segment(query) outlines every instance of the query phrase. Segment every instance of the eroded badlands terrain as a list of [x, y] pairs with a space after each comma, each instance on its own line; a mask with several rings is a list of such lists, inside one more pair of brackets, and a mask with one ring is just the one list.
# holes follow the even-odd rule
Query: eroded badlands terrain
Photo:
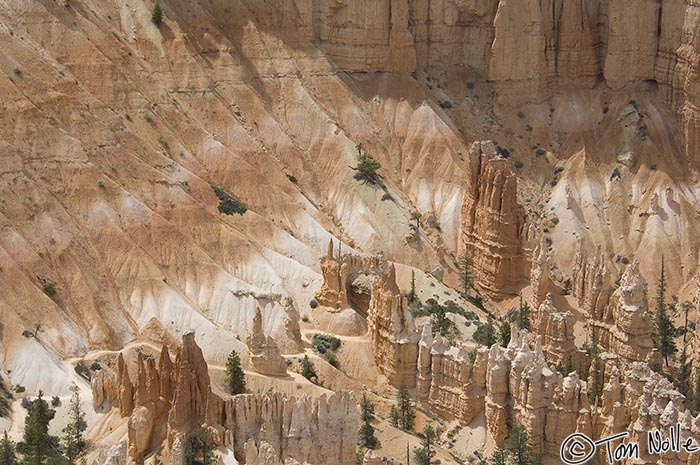
[[[560, 442], [573, 431], [597, 437], [625, 431], [641, 442], [648, 430], [681, 423], [684, 436], [700, 436], [693, 368], [685, 384], [683, 366], [695, 366], [700, 242], [700, 5], [690, 0], [162, 0], [163, 23], [152, 22], [152, 0], [0, 0], [0, 366], [12, 407], [0, 426], [21, 441], [26, 411], [21, 400], [42, 393], [62, 399], [50, 431], [60, 435], [71, 394], [78, 389], [88, 418], [88, 464], [187, 463], [187, 436], [202, 426], [209, 431], [220, 463], [342, 465], [381, 463], [384, 457], [401, 464], [422, 439], [416, 434], [428, 423], [441, 428], [435, 451], [442, 464], [481, 463], [517, 424], [526, 426], [530, 450], [546, 463], [558, 463]], [[678, 329], [671, 338], [679, 349], [666, 360], [657, 348], [655, 317], [663, 256], [666, 307]], [[359, 403], [365, 393], [375, 406], [376, 450], [358, 449]], [[413, 432], [392, 425], [391, 410], [402, 384], [418, 408]], [[232, 350], [240, 354], [249, 393], [235, 396], [226, 393], [224, 367]], [[341, 340], [333, 364], [311, 345], [315, 334], [329, 334]], [[641, 455], [640, 463], [698, 464], [700, 454]], [[380, 163], [377, 183], [358, 182], [358, 160], [367, 153]], [[512, 328], [510, 341], [484, 345], [482, 326], [501, 331], [507, 322]], [[464, 291], [465, 256], [470, 257], [474, 286]], [[525, 302], [531, 309], [528, 332], [516, 318]], [[301, 374], [305, 354], [318, 372], [311, 381]], [[448, 336], [433, 328], [436, 321], [455, 331]], [[430, 313], [447, 307], [447, 324]]]

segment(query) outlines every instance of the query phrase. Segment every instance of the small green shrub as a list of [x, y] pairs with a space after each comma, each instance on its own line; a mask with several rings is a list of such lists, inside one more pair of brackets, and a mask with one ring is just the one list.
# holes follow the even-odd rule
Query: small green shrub
[[159, 26], [162, 22], [163, 16], [162, 9], [160, 6], [159, 2], [156, 2], [152, 10], [151, 11], [151, 20], [155, 25]]
[[297, 184], [298, 180], [294, 174], [290, 173], [286, 173], [286, 175], [290, 182]]
[[454, 106], [453, 102], [448, 99], [444, 100], [439, 102], [439, 106], [444, 109], [450, 109], [454, 107]]
[[305, 323], [308, 323], [310, 321], [308, 316], [307, 315], [303, 315], [301, 318], [301, 321]]
[[169, 144], [167, 140], [163, 134], [159, 134], [158, 139], [158, 140], [160, 144], [165, 150], [169, 150]]
[[61, 403], [61, 401], [59, 397], [57, 396], [53, 396], [51, 400], [51, 406], [54, 407], [58, 407]]
[[17, 385], [14, 390], [16, 394], [17, 393], [23, 393], [27, 390], [26, 389], [25, 387], [21, 385]]
[[96, 361], [93, 361], [91, 365], [90, 366], [90, 370], [93, 371], [100, 371], [102, 368], [100, 364]]
[[318, 307], [318, 303], [315, 299], [311, 299], [309, 303], [310, 307], [313, 309], [317, 308]]
[[87, 365], [84, 360], [79, 360], [74, 368], [74, 369], [77, 374], [87, 380], [90, 381], [91, 377], [90, 371]]
[[143, 113], [143, 116], [147, 123], [152, 123], [154, 117], [152, 113], [148, 111], [147, 111]]
[[42, 287], [45, 294], [51, 297], [55, 295], [57, 291], [57, 288], [56, 283], [47, 280], [43, 283]]
[[242, 215], [247, 211], [246, 205], [239, 200], [234, 198], [222, 189], [217, 186], [212, 185], [213, 190], [220, 201], [218, 208], [219, 212], [224, 214], [231, 215], [237, 214]]
[[328, 351], [335, 351], [339, 349], [341, 345], [341, 341], [337, 337], [327, 334], [315, 334], [312, 338], [312, 345], [314, 350], [320, 354], [324, 354]]

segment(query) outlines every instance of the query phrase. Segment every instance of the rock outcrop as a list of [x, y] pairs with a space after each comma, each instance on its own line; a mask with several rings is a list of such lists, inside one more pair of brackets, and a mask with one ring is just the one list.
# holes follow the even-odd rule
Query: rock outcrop
[[632, 264], [628, 265], [620, 279], [618, 288], [613, 292], [611, 299], [600, 320], [591, 319], [588, 323], [599, 328], [600, 345], [608, 351], [620, 357], [626, 366], [632, 362], [651, 361], [653, 346], [652, 338], [653, 328], [653, 322], [649, 313], [647, 298], [647, 284], [639, 270], [639, 263], [635, 260]]
[[486, 383], [487, 349], [481, 349], [472, 354], [463, 349], [453, 347], [437, 333], [433, 338], [430, 322], [426, 324], [423, 328], [420, 342], [417, 391], [419, 400], [428, 406], [443, 418], [459, 420], [463, 424], [469, 424], [484, 408], [484, 399], [486, 395]]
[[476, 284], [492, 297], [507, 295], [515, 295], [527, 281], [529, 267], [524, 249], [527, 231], [524, 211], [517, 201], [517, 178], [510, 168], [509, 162], [499, 154], [496, 144], [492, 141], [474, 142], [469, 152], [467, 163], [467, 184], [462, 210], [462, 228], [464, 249], [471, 254], [476, 278]]
[[[93, 391], [102, 392], [103, 402], [100, 408], [111, 405], [119, 406], [121, 415], [128, 418], [128, 463], [142, 464], [147, 455], [165, 443], [164, 460], [174, 465], [184, 464], [188, 436], [194, 429], [202, 427], [208, 429], [216, 445], [230, 448], [238, 460], [244, 460], [254, 447], [259, 455], [274, 461], [261, 463], [281, 463], [290, 458], [311, 463], [335, 463], [346, 465], [354, 463], [358, 419], [354, 397], [348, 393], [336, 393], [315, 399], [304, 397], [300, 399], [288, 398], [284, 394], [244, 395], [222, 398], [212, 392], [207, 365], [192, 333], [184, 336], [173, 363], [165, 346], [162, 351], [157, 365], [152, 357], [146, 357], [139, 353], [137, 360], [137, 381], [132, 385], [122, 356], [118, 358], [119, 375], [107, 374], [93, 382]], [[121, 408], [122, 404], [134, 407], [130, 410]], [[130, 400], [126, 394], [132, 392]]]
[[604, 263], [603, 256], [599, 250], [593, 262], [588, 260], [588, 256], [584, 247], [582, 240], [577, 241], [577, 249], [572, 274], [572, 294], [577, 300], [578, 305], [583, 311], [586, 317], [598, 320], [603, 317], [603, 310], [607, 306], [613, 290], [610, 276], [610, 272]]
[[380, 255], [363, 256], [347, 253], [343, 254], [339, 243], [337, 255], [335, 251], [333, 241], [329, 240], [327, 254], [319, 259], [323, 278], [322, 286], [315, 296], [318, 302], [331, 311], [345, 309], [350, 304], [362, 315], [366, 317], [371, 297], [371, 283], [375, 277], [380, 276], [384, 261]]
[[558, 311], [553, 305], [551, 295], [547, 294], [540, 306], [536, 308], [532, 315], [534, 332], [542, 337], [542, 342], [544, 351], [550, 364], [566, 366], [570, 367], [575, 366], [573, 360], [577, 351], [574, 341], [574, 317], [572, 313], [567, 311], [563, 312]]
[[395, 267], [390, 263], [380, 279], [375, 280], [372, 286], [372, 294], [368, 314], [368, 324], [371, 348], [376, 366], [381, 373], [386, 376], [391, 384], [397, 386], [403, 383], [410, 387], [416, 386], [416, 371], [418, 356], [418, 344], [420, 337], [416, 330], [413, 317], [407, 307], [405, 298], [401, 293], [396, 282]]
[[530, 273], [530, 282], [532, 293], [533, 306], [536, 308], [544, 301], [547, 295], [550, 281], [550, 274], [549, 263], [547, 257], [547, 249], [545, 245], [541, 243], [535, 249], [533, 253], [533, 258], [532, 267]]
[[254, 317], [252, 334], [247, 338], [246, 343], [248, 347], [251, 365], [255, 371], [263, 375], [276, 376], [282, 376], [286, 375], [286, 361], [281, 355], [278, 347], [275, 341], [269, 336], [264, 336], [262, 325], [262, 316], [260, 308], [258, 308]]

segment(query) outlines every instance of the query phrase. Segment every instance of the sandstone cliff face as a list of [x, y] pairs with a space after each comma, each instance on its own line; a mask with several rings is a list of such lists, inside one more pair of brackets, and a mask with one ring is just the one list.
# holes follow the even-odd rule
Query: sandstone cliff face
[[420, 337], [416, 330], [412, 315], [407, 307], [405, 298], [401, 293], [396, 282], [395, 267], [391, 263], [380, 279], [374, 280], [368, 314], [368, 324], [371, 348], [377, 368], [389, 381], [392, 385], [399, 386], [402, 382], [411, 387], [416, 386], [416, 372], [418, 356], [418, 343]]
[[577, 349], [574, 343], [574, 315], [570, 312], [561, 312], [556, 309], [552, 302], [551, 295], [547, 294], [546, 298], [538, 308], [532, 313], [533, 325], [533, 331], [542, 337], [542, 344], [549, 363], [556, 365], [561, 363], [564, 366], [575, 366], [573, 360], [576, 353]]
[[170, 358], [167, 347], [163, 348], [157, 365], [152, 357], [138, 356], [137, 383], [131, 384], [122, 356], [118, 358], [119, 374], [115, 376], [107, 371], [93, 380], [93, 390], [105, 404], [98, 407], [124, 404], [125, 409], [120, 408], [120, 415], [128, 418], [128, 444], [126, 448], [129, 463], [142, 464], [146, 455], [152, 452], [165, 442], [164, 458], [174, 465], [185, 463], [185, 449], [189, 433], [200, 426], [210, 431], [216, 445], [225, 446], [232, 450], [238, 460], [244, 460], [246, 456], [267, 457], [268, 463], [276, 465], [291, 457], [314, 464], [327, 463], [354, 464], [358, 417], [354, 397], [347, 393], [336, 393], [315, 399], [305, 397], [300, 399], [288, 398], [282, 394], [244, 395], [222, 398], [212, 392], [206, 363], [192, 333], [184, 337], [174, 362]]
[[418, 399], [429, 407], [443, 418], [459, 420], [463, 424], [469, 424], [478, 414], [484, 410], [484, 400], [486, 393], [486, 378], [487, 352], [484, 348], [477, 352], [476, 357], [472, 361], [466, 350], [453, 347], [437, 333], [434, 337], [429, 322], [423, 328], [420, 342], [417, 391]]
[[517, 201], [517, 178], [511, 171], [508, 162], [499, 155], [496, 144], [492, 141], [474, 142], [469, 152], [467, 163], [467, 190], [462, 208], [463, 236], [464, 249], [472, 256], [477, 285], [484, 289], [486, 293], [494, 297], [510, 294], [516, 294], [519, 288], [526, 283], [529, 270], [526, 260], [525, 247], [527, 238], [526, 221], [524, 211]]

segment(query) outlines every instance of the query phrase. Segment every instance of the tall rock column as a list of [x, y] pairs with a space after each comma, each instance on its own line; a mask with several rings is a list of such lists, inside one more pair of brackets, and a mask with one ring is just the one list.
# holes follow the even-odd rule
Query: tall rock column
[[467, 187], [462, 208], [462, 238], [465, 250], [472, 255], [474, 269], [476, 276], [476, 284], [492, 297], [515, 295], [527, 280], [529, 265], [524, 252], [524, 245], [526, 241], [526, 226], [524, 209], [517, 203], [517, 179], [509, 166], [509, 162], [498, 153], [497, 147], [493, 141], [477, 142], [472, 145], [469, 153], [467, 165]]
[[420, 337], [416, 330], [412, 315], [406, 305], [406, 300], [399, 290], [396, 280], [394, 265], [391, 264], [381, 278], [374, 281], [372, 285], [371, 298], [368, 314], [368, 324], [371, 348], [377, 368], [395, 386], [404, 383], [410, 387], [415, 387], [418, 356], [418, 344]]

